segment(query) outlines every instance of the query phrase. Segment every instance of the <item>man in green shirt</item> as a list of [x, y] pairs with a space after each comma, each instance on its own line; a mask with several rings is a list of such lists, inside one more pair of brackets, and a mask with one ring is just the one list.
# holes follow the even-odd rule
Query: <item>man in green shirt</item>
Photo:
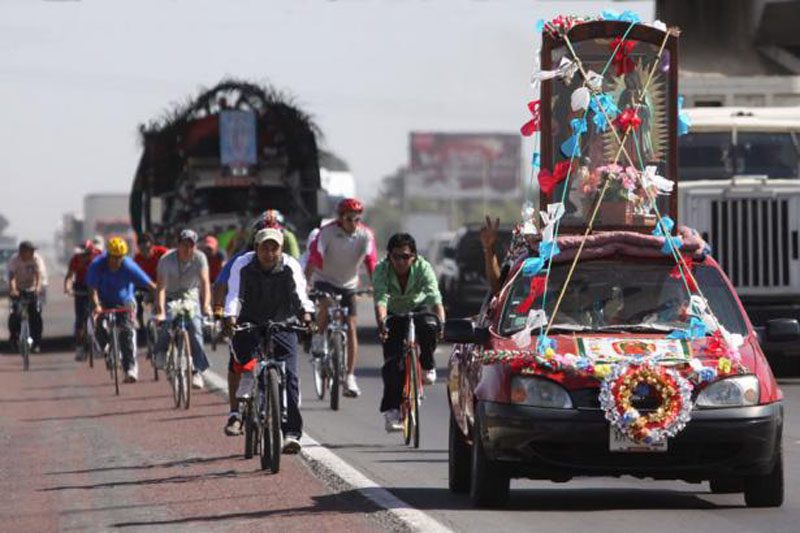
[[[414, 238], [405, 232], [391, 236], [387, 246], [388, 256], [377, 264], [372, 277], [376, 320], [383, 345], [384, 365], [382, 369], [384, 391], [380, 409], [385, 418], [386, 432], [403, 431], [399, 409], [401, 400], [404, 374], [403, 345], [408, 326], [405, 320], [386, 320], [390, 316], [403, 314], [413, 311], [431, 311], [444, 323], [445, 315], [440, 292], [433, 268], [423, 257], [418, 256]], [[427, 385], [436, 382], [436, 371], [433, 355], [440, 332], [433, 318], [421, 316], [415, 319], [416, 336], [420, 351], [420, 364], [423, 370], [423, 380]]]

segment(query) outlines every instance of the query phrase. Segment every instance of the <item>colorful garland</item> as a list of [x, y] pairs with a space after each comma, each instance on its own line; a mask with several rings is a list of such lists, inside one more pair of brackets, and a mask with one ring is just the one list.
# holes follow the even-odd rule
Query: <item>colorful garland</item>
[[[613, 426], [636, 442], [650, 444], [664, 441], [680, 432], [690, 420], [692, 405], [691, 395], [693, 387], [691, 383], [674, 370], [658, 365], [645, 364], [616, 365], [609, 376], [603, 380], [599, 396], [600, 404], [605, 413], [605, 417]], [[645, 396], [652, 393], [661, 400], [659, 406], [649, 414], [643, 415], [633, 405], [633, 395]]]

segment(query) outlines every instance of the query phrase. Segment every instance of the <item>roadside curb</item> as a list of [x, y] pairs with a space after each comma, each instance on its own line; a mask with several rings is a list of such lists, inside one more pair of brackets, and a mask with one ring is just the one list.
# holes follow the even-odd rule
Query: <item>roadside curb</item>
[[[306, 434], [302, 438], [303, 447], [300, 456], [313, 472], [337, 492], [349, 490], [356, 492], [388, 513], [393, 522], [405, 529], [411, 531], [446, 533], [452, 530], [422, 511], [416, 509], [370, 479], [311, 437]], [[209, 392], [218, 392], [227, 398], [227, 381], [210, 370], [204, 373], [205, 380], [216, 389]]]

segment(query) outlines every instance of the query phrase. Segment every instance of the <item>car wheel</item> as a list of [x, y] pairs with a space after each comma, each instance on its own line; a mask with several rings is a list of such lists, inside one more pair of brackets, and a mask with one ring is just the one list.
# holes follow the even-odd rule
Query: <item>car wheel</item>
[[784, 498], [784, 484], [782, 454], [782, 450], [778, 449], [777, 456], [774, 465], [771, 471], [764, 475], [746, 477], [744, 484], [744, 492], [745, 502], [748, 507], [778, 507], [782, 505]]
[[509, 496], [510, 478], [495, 465], [488, 458], [484, 449], [480, 421], [480, 416], [476, 416], [472, 449], [470, 497], [474, 506], [479, 507], [502, 507], [507, 503]]
[[744, 491], [744, 483], [741, 478], [731, 477], [722, 477], [720, 478], [711, 479], [709, 482], [711, 492], [715, 494], [721, 494], [740, 493]]
[[467, 493], [470, 489], [471, 465], [471, 447], [467, 442], [452, 413], [450, 414], [448, 455], [449, 463], [449, 488], [452, 493]]

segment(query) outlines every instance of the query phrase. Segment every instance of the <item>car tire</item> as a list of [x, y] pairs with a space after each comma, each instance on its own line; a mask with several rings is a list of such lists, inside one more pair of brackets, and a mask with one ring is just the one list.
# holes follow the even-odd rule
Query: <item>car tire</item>
[[454, 414], [450, 413], [448, 458], [449, 466], [449, 488], [452, 493], [462, 494], [470, 492], [470, 487], [472, 452], [471, 448], [455, 420]]
[[748, 507], [778, 507], [782, 505], [784, 498], [784, 481], [783, 470], [782, 451], [779, 447], [777, 454], [772, 470], [765, 475], [751, 476], [746, 477], [744, 483], [744, 494], [745, 502]]
[[723, 494], [740, 493], [744, 491], [744, 483], [743, 479], [734, 477], [722, 477], [709, 480], [710, 491], [715, 494]]
[[503, 507], [507, 502], [509, 497], [510, 483], [510, 478], [495, 464], [488, 458], [484, 449], [479, 414], [475, 419], [475, 423], [472, 450], [470, 496], [474, 507]]

